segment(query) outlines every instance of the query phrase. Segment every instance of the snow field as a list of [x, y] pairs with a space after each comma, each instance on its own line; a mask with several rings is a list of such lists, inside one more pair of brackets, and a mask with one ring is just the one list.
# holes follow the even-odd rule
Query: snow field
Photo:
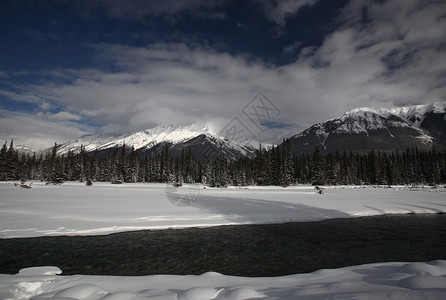
[[[31, 189], [22, 189], [9, 182], [2, 182], [0, 186], [0, 238], [52, 235], [89, 235], [141, 229], [160, 229], [172, 227], [211, 226], [226, 224], [276, 223], [294, 221], [313, 221], [334, 218], [344, 218], [391, 213], [433, 213], [446, 212], [445, 187], [411, 189], [407, 187], [382, 188], [374, 187], [327, 187], [324, 194], [318, 194], [312, 186], [278, 187], [258, 187], [217, 189], [195, 185], [186, 185], [178, 189], [164, 184], [131, 184], [113, 185], [106, 183], [96, 183], [91, 188], [76, 182], [69, 182], [59, 186], [48, 186], [36, 181]], [[196, 276], [159, 275], [133, 277], [72, 275], [63, 277], [58, 267], [38, 267], [23, 269], [16, 275], [0, 275], [0, 299], [31, 299], [35, 300], [54, 299], [114, 300], [161, 299], [195, 300], [206, 299], [226, 300], [265, 299], [446, 299], [446, 261], [439, 260], [426, 263], [379, 263], [272, 278], [249, 278], [228, 276], [211, 272]]]
[[248, 278], [228, 276], [211, 272], [196, 276], [184, 276], [162, 275], [131, 277], [93, 276], [78, 275], [68, 276], [59, 276], [60, 270], [54, 267], [46, 267], [23, 269], [18, 275], [0, 275], [0, 299], [26, 299], [41, 300], [45, 299], [126, 300], [154, 299], [161, 300], [208, 300], [281, 299], [375, 299], [446, 299], [446, 261], [439, 260], [426, 263], [390, 263], [370, 264], [330, 270], [322, 270], [312, 273], [270, 278]]
[[31, 237], [50, 235], [92, 235], [143, 229], [159, 229], [189, 227], [198, 227], [237, 224], [254, 224], [314, 221], [336, 218], [345, 218], [393, 213], [435, 213], [446, 212], [446, 188], [427, 188], [412, 189], [405, 187], [396, 187], [392, 188], [339, 186], [326, 188], [323, 194], [318, 194], [312, 186], [274, 187], [252, 187], [244, 188], [232, 187], [224, 189], [205, 187], [201, 185], [187, 185], [177, 188], [164, 184], [146, 184], [142, 183], [115, 185], [107, 183], [95, 183], [91, 188], [77, 182], [68, 182], [58, 186], [46, 185], [40, 182], [34, 182], [31, 189], [18, 188], [11, 182], [0, 182], [0, 238]]

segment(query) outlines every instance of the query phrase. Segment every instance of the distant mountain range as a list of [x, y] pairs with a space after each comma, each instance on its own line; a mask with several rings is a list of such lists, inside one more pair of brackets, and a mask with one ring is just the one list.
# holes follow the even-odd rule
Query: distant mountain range
[[430, 150], [435, 149], [441, 151], [446, 150], [446, 102], [436, 102], [432, 104], [393, 108], [374, 108], [369, 107], [357, 108], [345, 113], [340, 117], [316, 124], [302, 132], [290, 138], [293, 153], [312, 153], [316, 147], [325, 152], [348, 151], [365, 153], [371, 150], [392, 151], [398, 149], [402, 150], [412, 147], [416, 147], [421, 150]]
[[99, 155], [106, 154], [113, 148], [120, 147], [125, 144], [129, 149], [133, 146], [140, 155], [160, 153], [167, 145], [172, 156], [175, 158], [180, 156], [183, 150], [188, 151], [190, 149], [195, 156], [213, 158], [222, 155], [229, 159], [233, 159], [242, 156], [254, 157], [256, 148], [250, 144], [242, 144], [232, 141], [213, 132], [207, 127], [201, 128], [195, 125], [190, 125], [176, 128], [172, 126], [158, 126], [154, 128], [118, 136], [112, 136], [99, 133], [84, 136], [78, 139], [69, 141], [59, 146], [58, 153], [65, 154], [71, 151], [79, 151], [80, 147], [84, 145], [86, 152], [92, 152], [98, 150]]
[[[373, 150], [392, 151], [398, 149], [402, 150], [412, 147], [416, 147], [421, 150], [446, 150], [446, 102], [436, 102], [432, 104], [393, 108], [373, 108], [367, 107], [357, 108], [345, 113], [340, 117], [316, 124], [290, 138], [293, 153], [297, 154], [306, 153], [312, 153], [317, 146], [322, 152], [349, 151], [364, 153]], [[191, 125], [183, 127], [161, 126], [133, 133], [116, 136], [97, 133], [69, 141], [59, 146], [59, 153], [65, 154], [69, 151], [79, 151], [82, 144], [87, 152], [98, 150], [99, 154], [108, 154], [111, 149], [125, 145], [135, 148], [141, 155], [160, 152], [167, 144], [173, 157], [179, 157], [183, 150], [191, 149], [193, 154], [198, 158], [207, 156], [212, 158], [221, 155], [229, 159], [234, 159], [241, 156], [254, 157], [258, 143], [254, 142], [242, 144], [230, 140], [206, 128]]]

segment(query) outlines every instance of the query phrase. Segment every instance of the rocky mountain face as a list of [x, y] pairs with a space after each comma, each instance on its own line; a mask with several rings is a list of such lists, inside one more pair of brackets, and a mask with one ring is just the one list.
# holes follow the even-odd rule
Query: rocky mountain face
[[167, 145], [171, 154], [174, 158], [180, 157], [183, 150], [188, 152], [189, 148], [197, 159], [212, 158], [222, 155], [231, 160], [243, 156], [253, 157], [255, 152], [255, 148], [249, 144], [241, 144], [227, 139], [213, 132], [208, 128], [199, 128], [196, 126], [192, 125], [177, 128], [170, 126], [159, 126], [154, 128], [132, 133], [116, 136], [100, 133], [84, 136], [78, 139], [69, 141], [59, 146], [58, 153], [65, 154], [70, 151], [77, 152], [83, 146], [87, 152], [98, 151], [99, 156], [108, 154], [113, 148], [121, 147], [125, 144], [129, 149], [133, 146], [139, 153], [141, 158], [146, 154], [160, 153]]
[[350, 151], [363, 153], [371, 150], [392, 151], [398, 149], [402, 150], [412, 147], [416, 147], [420, 150], [428, 150], [435, 149], [439, 151], [446, 151], [446, 102], [436, 102], [432, 104], [393, 108], [356, 108], [335, 119], [314, 125], [302, 132], [290, 138], [293, 153], [312, 153], [317, 146], [323, 152]]

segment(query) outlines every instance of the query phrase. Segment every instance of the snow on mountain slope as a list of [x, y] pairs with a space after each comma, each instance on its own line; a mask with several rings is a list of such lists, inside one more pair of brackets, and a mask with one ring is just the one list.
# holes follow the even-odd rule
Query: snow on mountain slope
[[208, 127], [198, 128], [200, 127], [192, 125], [175, 128], [171, 125], [167, 126], [159, 126], [149, 129], [128, 134], [118, 135], [120, 136], [106, 135], [102, 133], [98, 133], [84, 136], [78, 139], [69, 141], [61, 145], [59, 149], [59, 154], [67, 153], [69, 150], [74, 151], [78, 151], [82, 145], [87, 152], [104, 149], [122, 146], [124, 144], [135, 147], [135, 149], [148, 149], [162, 142], [168, 142], [175, 144], [182, 142], [202, 134], [212, 134]]
[[[345, 113], [340, 117], [316, 124], [301, 133], [291, 137], [293, 150], [294, 153], [312, 153], [317, 146], [328, 151], [358, 151], [362, 152], [377, 149], [384, 151], [417, 147], [421, 150], [427, 150], [436, 145], [438, 150], [446, 149], [446, 128], [445, 124], [446, 102], [436, 102], [431, 104], [392, 108], [362, 107], [354, 109]], [[194, 125], [180, 127], [166, 126], [159, 126], [141, 131], [116, 136], [99, 133], [85, 136], [78, 139], [69, 141], [59, 146], [59, 153], [65, 154], [69, 151], [79, 151], [80, 147], [84, 146], [86, 151], [103, 150], [121, 146], [125, 144], [139, 151], [158, 151], [163, 148], [164, 143], [168, 143], [180, 153], [183, 148], [192, 147], [195, 155], [205, 148], [216, 149], [217, 155], [224, 155], [230, 159], [243, 155], [253, 156], [259, 143], [254, 141], [249, 141], [243, 144], [229, 140], [205, 126]]]
[[133, 147], [140, 152], [156, 152], [161, 150], [167, 142], [171, 147], [171, 153], [174, 157], [181, 155], [182, 149], [186, 149], [191, 148], [193, 153], [198, 156], [203, 156], [214, 157], [222, 155], [229, 159], [234, 159], [240, 156], [253, 156], [258, 143], [251, 141], [243, 144], [230, 140], [219, 134], [214, 132], [206, 126], [194, 125], [179, 127], [170, 126], [157, 126], [157, 127], [119, 136], [107, 135], [100, 133], [84, 136], [78, 139], [69, 141], [59, 146], [58, 153], [65, 154], [70, 151], [77, 152], [83, 146], [88, 153], [96, 150], [100, 151], [122, 146], [124, 144], [129, 147]]
[[[417, 105], [404, 107], [390, 108], [364, 107], [357, 108], [347, 112], [337, 119], [344, 120], [350, 117], [355, 117], [359, 118], [361, 117], [368, 121], [371, 129], [380, 128], [384, 125], [382, 122], [377, 122], [377, 118], [374, 116], [379, 116], [383, 119], [394, 119], [393, 121], [397, 123], [401, 126], [405, 126], [404, 122], [419, 129], [428, 113], [446, 113], [446, 102], [435, 102], [435, 103], [424, 105]], [[401, 121], [397, 119], [401, 117]]]
[[[393, 108], [361, 107], [347, 112], [335, 119], [330, 119], [323, 123], [316, 124], [291, 138], [295, 152], [312, 152], [317, 145], [327, 151], [342, 150], [367, 151], [373, 149], [389, 150], [407, 147], [420, 147], [420, 149], [430, 149], [437, 139], [441, 143], [444, 125], [444, 121], [438, 119], [435, 115], [442, 117], [446, 112], [446, 102], [436, 102], [432, 104]], [[435, 134], [431, 130], [436, 127], [440, 128], [440, 132]], [[424, 122], [429, 118], [430, 122]]]
[[425, 105], [418, 105], [406, 107], [397, 108], [389, 109], [390, 113], [400, 116], [409, 122], [414, 126], [420, 128], [427, 114], [432, 113], [439, 114], [446, 113], [446, 102], [436, 102], [431, 104]]
[[171, 125], [167, 126], [158, 126], [154, 128], [134, 133], [130, 135], [125, 135], [111, 142], [105, 144], [100, 147], [103, 148], [107, 148], [115, 146], [119, 146], [124, 144], [129, 145], [133, 145], [137, 149], [146, 148], [146, 149], [150, 148], [155, 145], [162, 142], [169, 142], [173, 144], [176, 144], [202, 134], [210, 134], [209, 130], [206, 126], [200, 130], [195, 129], [193, 125], [181, 127], [176, 128]]
[[26, 154], [33, 155], [33, 153], [37, 153], [37, 155], [40, 151], [41, 150], [36, 150], [31, 148], [31, 147], [24, 145], [14, 145], [14, 150], [17, 150], [19, 154]]
[[[432, 113], [446, 113], [446, 103], [436, 102], [435, 103], [426, 105], [418, 105], [405, 107], [391, 108], [363, 107], [354, 109], [333, 120], [340, 125], [336, 130], [338, 132], [347, 132], [351, 133], [366, 132], [369, 130], [377, 129], [388, 128], [389, 124], [398, 127], [411, 127], [420, 128], [427, 114]], [[354, 126], [344, 126], [353, 123], [354, 120], [355, 122]]]
[[222, 136], [213, 134], [201, 134], [183, 142], [177, 144], [171, 148], [171, 153], [175, 156], [176, 152], [178, 156], [181, 152], [182, 148], [191, 149], [198, 159], [201, 159], [200, 156], [207, 156], [212, 159], [222, 155], [229, 160], [233, 160], [241, 156], [254, 157], [257, 148], [252, 145], [252, 143], [244, 143], [242, 144], [228, 139]]

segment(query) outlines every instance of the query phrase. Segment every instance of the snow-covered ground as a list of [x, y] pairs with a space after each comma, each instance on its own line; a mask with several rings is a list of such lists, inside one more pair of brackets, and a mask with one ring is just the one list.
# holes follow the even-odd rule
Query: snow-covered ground
[[[319, 195], [312, 186], [231, 188], [223, 189], [211, 188], [200, 185], [188, 185], [178, 188], [163, 184], [133, 184], [113, 185], [106, 183], [96, 183], [90, 187], [74, 182], [56, 186], [48, 186], [36, 181], [30, 189], [19, 188], [10, 182], [1, 182], [0, 187], [0, 238], [31, 237], [46, 235], [89, 235], [141, 229], [158, 229], [174, 227], [209, 226], [228, 224], [274, 223], [294, 221], [306, 221], [374, 215], [389, 213], [431, 213], [446, 212], [446, 189], [428, 187], [413, 189], [406, 187], [328, 187]], [[61, 276], [59, 268], [51, 267], [23, 269], [18, 275], [0, 275], [0, 299], [87, 299], [130, 300], [147, 299], [331, 299], [446, 299], [446, 261], [435, 261], [426, 263], [388, 263], [364, 265], [332, 270], [322, 270], [312, 273], [270, 278], [247, 278], [227, 276], [210, 272], [199, 276], [168, 276], [164, 275], [133, 277], [92, 276]]]
[[312, 186], [276, 187], [252, 187], [241, 189], [235, 187], [224, 189], [204, 187], [200, 185], [190, 185], [179, 188], [164, 184], [130, 184], [114, 185], [107, 183], [95, 183], [91, 188], [77, 182], [70, 182], [57, 186], [46, 185], [36, 181], [30, 189], [19, 188], [10, 182], [2, 182], [0, 186], [0, 238], [29, 237], [48, 235], [87, 235], [144, 229], [161, 229], [178, 227], [211, 226], [227, 224], [279, 223], [293, 221], [311, 221], [335, 218], [343, 218], [394, 213], [429, 213], [446, 212], [446, 189], [425, 187], [413, 190], [406, 187], [383, 188], [373, 187], [330, 187], [325, 189], [323, 194], [318, 194]]
[[59, 276], [54, 274], [61, 273], [58, 268], [51, 267], [24, 269], [17, 275], [0, 275], [0, 299], [26, 299], [41, 300], [45, 299], [126, 300], [154, 299], [161, 300], [207, 300], [280, 299], [284, 300], [305, 299], [422, 299], [446, 299], [446, 261], [433, 261], [428, 263], [391, 263], [371, 264], [331, 270], [322, 270], [312, 273], [270, 278], [249, 278], [226, 276], [211, 272], [196, 276], [168, 276], [164, 275], [129, 277], [95, 276], [76, 275], [72, 276]]

